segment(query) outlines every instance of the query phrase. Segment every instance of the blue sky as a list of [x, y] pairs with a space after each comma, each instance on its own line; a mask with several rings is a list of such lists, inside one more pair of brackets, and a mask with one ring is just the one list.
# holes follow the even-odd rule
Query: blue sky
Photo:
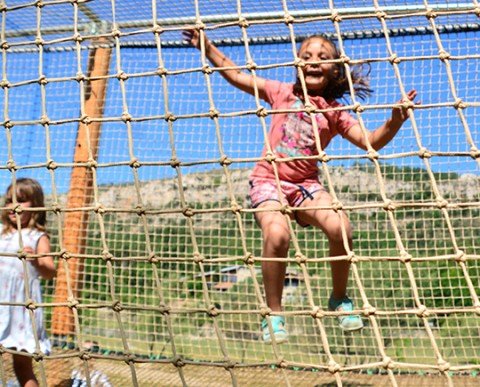
[[[416, 88], [424, 108], [414, 111], [423, 147], [433, 151], [446, 152], [466, 152], [470, 149], [465, 129], [469, 129], [476, 147], [480, 142], [480, 135], [477, 126], [479, 111], [479, 59], [474, 57], [479, 51], [479, 31], [440, 34], [442, 47], [452, 55], [463, 57], [449, 61], [453, 84], [448, 81], [447, 65], [438, 58], [439, 47], [432, 34], [391, 37], [392, 49], [398, 56], [408, 58], [398, 65], [400, 77], [396, 76], [393, 66], [385, 59], [389, 57], [385, 37], [344, 40], [346, 54], [353, 59], [364, 60], [378, 59], [371, 63], [371, 84], [375, 92], [364, 104], [368, 106], [395, 103], [400, 97], [399, 79], [407, 89]], [[169, 133], [166, 121], [159, 119], [132, 123], [133, 146], [129, 150], [127, 125], [118, 121], [125, 104], [134, 118], [164, 115], [164, 86], [158, 76], [136, 76], [141, 73], [154, 71], [158, 66], [158, 51], [154, 47], [122, 48], [120, 56], [112, 55], [110, 74], [116, 73], [118, 68], [132, 76], [125, 84], [126, 95], [123, 101], [119, 80], [109, 79], [104, 117], [111, 119], [103, 124], [98, 158], [99, 164], [129, 162], [131, 152], [142, 163], [167, 163], [172, 156], [171, 140], [180, 161], [202, 163], [220, 158], [219, 145], [213, 121], [207, 118], [179, 119], [173, 123], [173, 138]], [[34, 52], [8, 52], [6, 58], [6, 78], [14, 84], [38, 78], [40, 70], [51, 80], [46, 87], [46, 112], [51, 121], [78, 118], [80, 110], [80, 91], [78, 82], [71, 79], [77, 72], [77, 60], [86, 72], [88, 50], [83, 50], [79, 59], [76, 51], [46, 52], [39, 70], [39, 54]], [[46, 168], [37, 166], [47, 162], [46, 129], [38, 125], [15, 125], [11, 130], [13, 160], [21, 168], [17, 176], [33, 176], [41, 181], [47, 192], [51, 191], [52, 175]], [[264, 139], [259, 119], [253, 114], [232, 118], [219, 118], [221, 145], [228, 157], [234, 159], [259, 157]], [[168, 102], [170, 111], [177, 116], [201, 114], [209, 111], [207, 84], [203, 74], [199, 71], [167, 76]], [[40, 84], [27, 82], [9, 89], [8, 106], [5, 106], [5, 93], [0, 91], [0, 102], [12, 122], [37, 121], [42, 113]], [[223, 114], [256, 109], [254, 99], [229, 85], [216, 73], [211, 79], [215, 107]], [[77, 126], [74, 122], [50, 126], [50, 157], [57, 163], [72, 162]], [[161, 54], [166, 68], [172, 71], [199, 68], [201, 64], [199, 51], [188, 47], [164, 47]], [[250, 45], [251, 55], [258, 65], [282, 64], [293, 60], [291, 43]], [[435, 157], [430, 160], [434, 170], [479, 174], [478, 163], [470, 157]], [[392, 143], [381, 151], [383, 156], [419, 150], [412, 124], [407, 122]], [[134, 178], [129, 166], [98, 167], [98, 184], [132, 183]], [[171, 166], [141, 166], [138, 174], [143, 181], [174, 177], [175, 173]], [[360, 155], [364, 154], [341, 138], [336, 138], [326, 151], [333, 156]], [[287, 81], [293, 81], [294, 69], [286, 65], [257, 72], [263, 77]], [[389, 114], [389, 109], [368, 109], [362, 116], [368, 128], [375, 129]], [[453, 103], [452, 84], [463, 102], [477, 104], [464, 110], [466, 126], [462, 124], [459, 114], [452, 106], [436, 107], [431, 105]], [[53, 172], [58, 192], [68, 191], [70, 168], [60, 167]], [[222, 45], [222, 50], [239, 64], [245, 64], [245, 48], [240, 45]], [[418, 156], [391, 158], [390, 163], [422, 168], [424, 164]], [[4, 128], [0, 140], [1, 165], [6, 166], [8, 146], [6, 132]], [[193, 173], [220, 166], [200, 164], [182, 168], [183, 173]], [[1, 169], [0, 191], [11, 182], [11, 172]], [[250, 168], [252, 163], [233, 163], [231, 168]], [[332, 165], [352, 165], [353, 160], [337, 160]], [[324, 24], [308, 26], [316, 32]], [[238, 30], [231, 38], [239, 38], [242, 31]], [[220, 28], [213, 36], [223, 34]], [[177, 40], [181, 39], [180, 31], [176, 33]]]

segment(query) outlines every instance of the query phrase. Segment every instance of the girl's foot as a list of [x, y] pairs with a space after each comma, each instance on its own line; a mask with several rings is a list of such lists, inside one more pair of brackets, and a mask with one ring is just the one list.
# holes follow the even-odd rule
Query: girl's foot
[[[352, 315], [344, 315], [338, 316], [338, 319], [340, 327], [343, 331], [356, 331], [362, 329], [364, 325], [360, 316], [351, 314]], [[335, 299], [331, 296], [328, 303], [329, 309], [331, 311], [337, 311], [350, 312], [354, 310], [353, 302], [346, 296], [342, 299], [338, 300]]]
[[[288, 334], [285, 328], [285, 320], [283, 316], [271, 316], [270, 318], [271, 326], [275, 340], [276, 344], [282, 343], [288, 340]], [[263, 334], [262, 336], [264, 343], [271, 343], [272, 341], [271, 335], [267, 320], [268, 319], [264, 318], [261, 325]]]

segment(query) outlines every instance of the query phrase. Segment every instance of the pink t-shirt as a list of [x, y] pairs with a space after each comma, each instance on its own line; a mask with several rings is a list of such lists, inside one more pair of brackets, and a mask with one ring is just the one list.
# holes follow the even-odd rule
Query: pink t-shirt
[[[297, 157], [318, 155], [310, 115], [304, 112], [273, 114], [268, 140], [274, 154], [279, 157]], [[338, 110], [315, 114], [319, 132], [319, 136], [322, 148], [325, 149], [333, 137], [339, 134], [344, 136], [350, 128], [359, 122], [344, 110]], [[289, 109], [302, 109], [305, 105], [293, 92], [293, 84], [267, 80], [265, 86], [266, 100], [274, 110]], [[298, 160], [276, 163], [280, 179], [294, 183], [298, 183], [310, 180], [318, 180], [318, 169], [317, 160]], [[259, 161], [252, 171], [251, 178], [274, 178], [273, 166], [268, 161]], [[335, 100], [327, 101], [322, 97], [309, 97], [311, 103], [319, 109], [327, 109], [343, 106]], [[266, 148], [264, 148], [262, 155], [266, 154]]]

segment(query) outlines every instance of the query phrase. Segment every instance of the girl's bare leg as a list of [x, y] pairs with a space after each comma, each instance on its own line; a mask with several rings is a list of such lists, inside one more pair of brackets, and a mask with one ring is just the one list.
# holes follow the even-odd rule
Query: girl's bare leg
[[[286, 258], [288, 253], [290, 238], [290, 233], [287, 220], [283, 214], [273, 209], [280, 208], [280, 203], [273, 201], [268, 201], [261, 204], [259, 208], [271, 207], [273, 211], [259, 212], [255, 214], [258, 223], [262, 231], [263, 239], [263, 247], [262, 256], [266, 258]], [[262, 273], [266, 299], [268, 307], [274, 311], [282, 311], [282, 303], [281, 305], [286, 269], [286, 263], [277, 261], [262, 261]]]
[[[302, 222], [320, 228], [325, 234], [329, 242], [329, 253], [331, 257], [346, 255], [345, 242], [351, 249], [352, 243], [352, 235], [350, 224], [345, 214], [341, 214], [331, 210], [321, 210], [309, 210], [296, 212], [298, 219]], [[341, 299], [346, 296], [349, 274], [350, 263], [347, 260], [331, 261], [332, 285], [332, 294], [335, 299]], [[332, 201], [328, 192], [324, 191], [319, 191], [314, 194], [314, 199], [308, 199], [303, 202], [301, 207], [308, 206], [330, 206]], [[345, 232], [346, 240], [342, 233], [342, 224], [343, 222]]]
[[13, 355], [13, 364], [15, 373], [20, 385], [23, 387], [38, 387], [38, 382], [33, 371], [32, 360], [29, 356]]

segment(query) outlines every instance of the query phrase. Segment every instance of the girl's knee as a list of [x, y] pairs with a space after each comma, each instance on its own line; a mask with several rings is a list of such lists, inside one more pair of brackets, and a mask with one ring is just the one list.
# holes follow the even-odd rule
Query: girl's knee
[[352, 231], [349, 220], [345, 216], [341, 220], [337, 215], [336, 219], [332, 220], [324, 230], [327, 237], [331, 242], [343, 242], [345, 238], [350, 242], [352, 239]]
[[263, 235], [264, 245], [270, 249], [273, 249], [277, 251], [284, 251], [288, 250], [290, 242], [290, 234], [288, 228], [287, 228], [272, 224], [270, 227], [263, 229]]

